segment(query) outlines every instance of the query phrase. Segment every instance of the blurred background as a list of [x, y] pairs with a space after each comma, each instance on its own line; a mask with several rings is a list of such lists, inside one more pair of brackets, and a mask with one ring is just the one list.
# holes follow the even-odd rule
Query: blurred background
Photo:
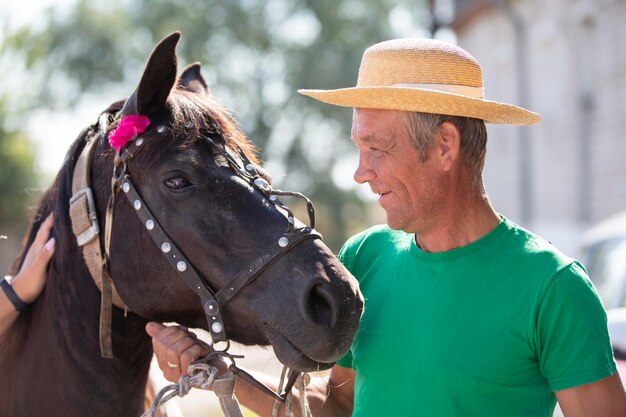
[[75, 0], [34, 0], [24, 3], [2, 0], [0, 23], [0, 234], [7, 237], [1, 241], [0, 270], [6, 270], [21, 242], [23, 231], [33, 206], [59, 169], [66, 151], [82, 128], [92, 123], [103, 108], [133, 91], [153, 45], [174, 29], [184, 32], [179, 48], [181, 66], [199, 60], [214, 95], [235, 113], [245, 132], [259, 148], [263, 160], [278, 187], [304, 192], [314, 200], [319, 214], [319, 229], [336, 252], [348, 235], [385, 219], [368, 187], [356, 187], [351, 178], [358, 157], [350, 140], [351, 110], [322, 104], [296, 94], [297, 88], [336, 88], [354, 85], [362, 51], [371, 44], [394, 37], [433, 37], [457, 43], [475, 56], [483, 66], [487, 98], [517, 104], [541, 113], [544, 121], [534, 127], [491, 126], [485, 177], [487, 190], [496, 208], [510, 219], [541, 234], [570, 254], [580, 253], [582, 232], [605, 218], [626, 208], [626, 118], [626, 27], [621, 23], [626, 16], [626, 2], [618, 0], [492, 1], [482, 0], [180, 0], [87, 1]]
[[[626, 1], [620, 0], [310, 0], [30, 0], [26, 2], [0, 1], [0, 272], [8, 271], [19, 247], [34, 206], [61, 166], [65, 152], [83, 127], [93, 123], [102, 109], [133, 91], [151, 49], [162, 37], [177, 29], [184, 33], [178, 48], [182, 66], [199, 60], [213, 94], [232, 111], [255, 144], [277, 187], [306, 193], [316, 203], [319, 229], [334, 252], [348, 236], [385, 219], [368, 187], [356, 187], [351, 178], [358, 158], [350, 139], [351, 110], [325, 105], [296, 94], [298, 88], [334, 88], [354, 86], [362, 51], [374, 43], [394, 37], [432, 37], [459, 44], [477, 58], [483, 67], [487, 98], [528, 107], [544, 116], [541, 123], [533, 127], [490, 126], [485, 176], [486, 188], [496, 209], [510, 219], [546, 237], [566, 253], [587, 260], [593, 278], [602, 287], [602, 270], [618, 278], [607, 289], [612, 295], [616, 286], [626, 292], [626, 218], [616, 222], [626, 207]], [[626, 296], [621, 295], [615, 307], [623, 306]]]

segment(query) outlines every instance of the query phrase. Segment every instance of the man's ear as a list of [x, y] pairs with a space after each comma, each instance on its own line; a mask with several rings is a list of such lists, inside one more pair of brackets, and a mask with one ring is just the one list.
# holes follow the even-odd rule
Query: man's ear
[[435, 152], [441, 162], [441, 166], [444, 171], [450, 171], [455, 164], [459, 157], [461, 141], [460, 132], [454, 123], [445, 120], [437, 129], [436, 137], [437, 137]]

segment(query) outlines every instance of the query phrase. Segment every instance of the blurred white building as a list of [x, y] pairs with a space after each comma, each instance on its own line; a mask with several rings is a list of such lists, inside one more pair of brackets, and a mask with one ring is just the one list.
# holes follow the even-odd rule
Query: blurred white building
[[626, 209], [626, 24], [626, 0], [454, 0], [455, 18], [450, 24], [456, 33], [458, 44], [475, 56], [482, 65], [487, 98], [527, 107], [543, 115], [543, 122], [531, 127], [490, 125], [485, 180], [487, 190], [496, 208], [510, 219], [541, 234], [570, 254], [576, 255], [579, 248], [581, 232], [591, 225], [618, 211]]

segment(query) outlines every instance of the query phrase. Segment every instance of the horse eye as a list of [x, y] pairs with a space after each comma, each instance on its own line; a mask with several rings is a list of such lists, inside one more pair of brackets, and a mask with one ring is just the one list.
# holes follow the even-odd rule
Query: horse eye
[[190, 186], [191, 186], [191, 182], [186, 178], [182, 177], [174, 177], [165, 181], [166, 186], [171, 189], [174, 190], [181, 190]]

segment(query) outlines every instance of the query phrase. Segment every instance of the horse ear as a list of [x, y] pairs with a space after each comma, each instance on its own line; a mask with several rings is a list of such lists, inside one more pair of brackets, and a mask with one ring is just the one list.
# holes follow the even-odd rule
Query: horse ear
[[180, 77], [178, 82], [181, 89], [195, 93], [201, 95], [210, 95], [210, 90], [204, 78], [201, 73], [201, 64], [197, 62], [187, 66], [182, 73]]
[[177, 65], [176, 46], [181, 35], [181, 32], [174, 32], [162, 40], [155, 48], [149, 58], [145, 69], [137, 88], [125, 103], [121, 111], [122, 115], [138, 114], [152, 117], [164, 112], [167, 98], [176, 80]]

